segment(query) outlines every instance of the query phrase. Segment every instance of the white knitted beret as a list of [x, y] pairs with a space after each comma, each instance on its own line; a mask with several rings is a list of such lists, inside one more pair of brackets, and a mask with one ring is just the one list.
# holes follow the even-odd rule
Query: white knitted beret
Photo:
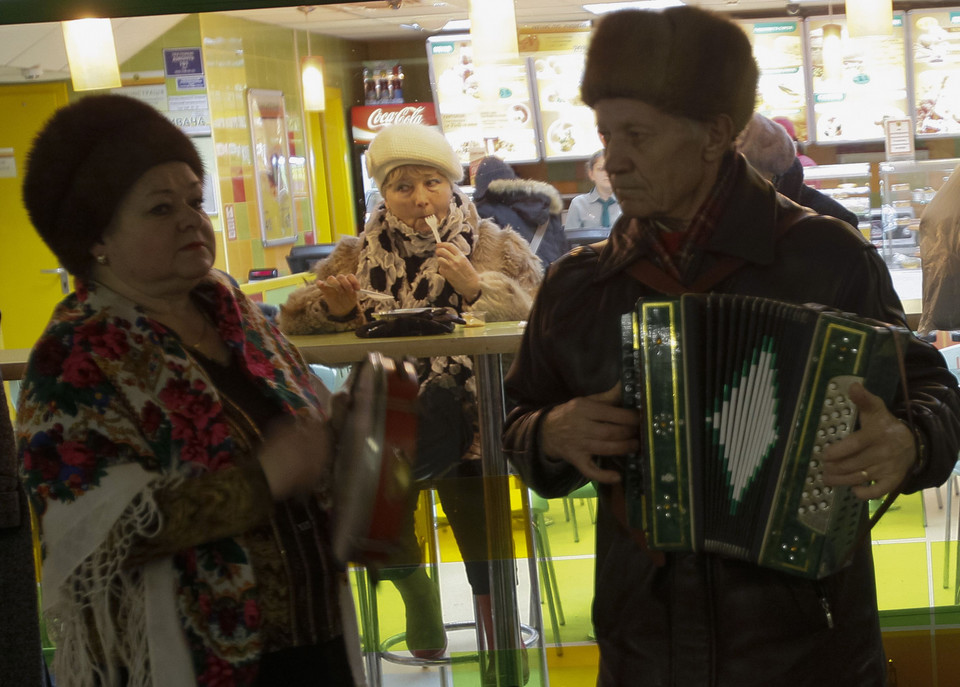
[[435, 129], [421, 124], [403, 123], [389, 126], [377, 134], [366, 153], [367, 166], [378, 187], [382, 188], [384, 179], [393, 170], [401, 166], [410, 164], [431, 166], [437, 168], [453, 183], [459, 182], [464, 176], [463, 167], [457, 155], [442, 133]]

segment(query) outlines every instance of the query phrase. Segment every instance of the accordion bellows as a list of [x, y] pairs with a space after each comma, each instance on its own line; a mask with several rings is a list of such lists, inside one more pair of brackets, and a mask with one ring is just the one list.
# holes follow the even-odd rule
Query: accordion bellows
[[846, 436], [856, 427], [857, 407], [846, 397], [850, 384], [857, 381], [889, 403], [898, 386], [898, 337], [910, 336], [908, 330], [813, 305], [797, 305], [763, 298], [723, 294], [687, 294], [677, 298], [643, 299], [622, 320], [622, 376], [625, 406], [639, 408], [643, 424], [640, 453], [628, 457], [626, 485], [629, 524], [644, 529], [649, 547], [661, 551], [709, 551], [808, 578], [821, 578], [843, 568], [864, 532], [866, 503], [855, 497], [850, 488], [824, 486], [819, 454], [827, 445]]

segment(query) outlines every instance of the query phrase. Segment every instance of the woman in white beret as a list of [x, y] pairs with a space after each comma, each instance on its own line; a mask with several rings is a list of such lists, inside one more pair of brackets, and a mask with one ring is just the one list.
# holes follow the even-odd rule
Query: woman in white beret
[[[401, 308], [448, 307], [458, 311], [484, 311], [488, 321], [525, 320], [542, 277], [541, 263], [520, 234], [480, 218], [473, 203], [456, 185], [463, 177], [463, 168], [453, 148], [438, 130], [418, 124], [397, 124], [379, 133], [367, 152], [368, 167], [383, 196], [359, 237], [343, 237], [330, 256], [315, 266], [316, 281], [292, 294], [279, 314], [279, 325], [286, 334], [299, 335], [352, 330], [372, 320], [375, 312]], [[471, 358], [464, 356], [442, 356], [417, 361], [420, 384], [417, 479], [436, 488], [463, 557], [481, 625], [487, 633], [487, 646], [493, 646], [483, 494], [477, 435], [477, 409]], [[442, 655], [446, 642], [437, 591], [426, 575], [414, 534], [411, 502], [405, 547], [382, 576], [395, 582], [407, 609], [407, 646], [415, 656], [429, 658]], [[378, 301], [360, 293], [361, 288], [390, 296]], [[429, 222], [436, 222], [440, 242], [435, 239]]]

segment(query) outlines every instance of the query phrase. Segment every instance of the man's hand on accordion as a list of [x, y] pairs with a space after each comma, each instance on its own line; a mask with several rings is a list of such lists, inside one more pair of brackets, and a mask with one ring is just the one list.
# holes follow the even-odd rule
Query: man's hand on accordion
[[879, 397], [869, 392], [858, 383], [850, 387], [849, 397], [857, 405], [859, 413], [859, 429], [838, 442], [828, 446], [824, 452], [824, 483], [833, 486], [850, 485], [855, 495], [864, 500], [878, 498], [896, 489], [903, 481], [917, 460], [916, 448], [912, 431], [889, 411]]
[[542, 421], [540, 432], [541, 449], [544, 454], [554, 459], [567, 461], [575, 467], [588, 479], [602, 483], [618, 483], [621, 478], [618, 472], [599, 468], [593, 456], [608, 456], [628, 454], [639, 450], [639, 438], [640, 418], [637, 410], [619, 407], [621, 400], [621, 385], [619, 381], [615, 386], [608, 391], [588, 396], [575, 398], [550, 410]]

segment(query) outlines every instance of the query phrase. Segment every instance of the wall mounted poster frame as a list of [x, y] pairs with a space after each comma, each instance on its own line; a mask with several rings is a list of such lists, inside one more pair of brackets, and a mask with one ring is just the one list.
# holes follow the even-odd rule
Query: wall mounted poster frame
[[294, 209], [293, 187], [284, 101], [282, 91], [258, 89], [249, 89], [247, 96], [248, 112], [255, 180], [259, 210], [261, 239], [264, 246], [282, 245], [295, 242], [297, 238], [297, 221]]

